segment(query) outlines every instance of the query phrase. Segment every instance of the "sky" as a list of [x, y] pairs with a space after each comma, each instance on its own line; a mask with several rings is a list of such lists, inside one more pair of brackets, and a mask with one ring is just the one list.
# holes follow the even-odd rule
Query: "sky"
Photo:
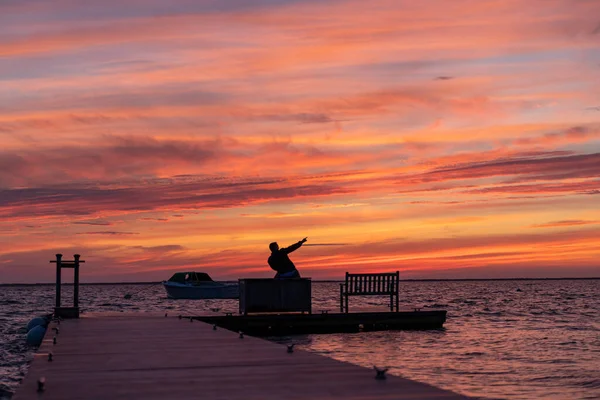
[[208, 272], [215, 280], [273, 276], [266, 262], [272, 240], [284, 247], [308, 236], [308, 244], [333, 244], [300, 248], [291, 257], [303, 276], [319, 279], [341, 279], [345, 272], [383, 272], [399, 270], [403, 279], [432, 278], [580, 277], [600, 276], [600, 3], [596, 0], [369, 0], [227, 0], [108, 0], [100, 2], [65, 0], [3, 0], [0, 7], [0, 283], [52, 282], [54, 253], [63, 253], [68, 260], [77, 252], [87, 261], [81, 272], [83, 282], [152, 281], [167, 279], [173, 272], [191, 270]]

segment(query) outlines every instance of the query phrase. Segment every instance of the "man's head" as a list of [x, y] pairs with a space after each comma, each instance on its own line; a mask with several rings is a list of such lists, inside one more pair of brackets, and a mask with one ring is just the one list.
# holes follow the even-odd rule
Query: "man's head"
[[272, 242], [271, 244], [270, 242], [269, 249], [272, 251], [270, 252], [274, 252], [280, 249], [279, 248], [279, 247], [277, 242]]

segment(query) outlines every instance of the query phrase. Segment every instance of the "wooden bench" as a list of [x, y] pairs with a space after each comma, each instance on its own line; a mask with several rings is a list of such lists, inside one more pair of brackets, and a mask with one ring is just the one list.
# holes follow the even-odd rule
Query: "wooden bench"
[[348, 305], [348, 298], [351, 296], [377, 295], [390, 295], [390, 310], [394, 312], [394, 305], [397, 312], [399, 309], [399, 270], [394, 273], [373, 273], [351, 274], [346, 271], [345, 282], [340, 284], [340, 312], [349, 312]]

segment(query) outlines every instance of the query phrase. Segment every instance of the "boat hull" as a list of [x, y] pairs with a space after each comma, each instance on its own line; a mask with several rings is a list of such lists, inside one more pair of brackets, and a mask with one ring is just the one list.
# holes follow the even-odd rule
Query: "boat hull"
[[163, 285], [167, 293], [167, 297], [173, 299], [235, 299], [239, 298], [239, 285], [236, 283], [227, 284], [214, 282], [203, 284], [189, 285], [165, 281]]

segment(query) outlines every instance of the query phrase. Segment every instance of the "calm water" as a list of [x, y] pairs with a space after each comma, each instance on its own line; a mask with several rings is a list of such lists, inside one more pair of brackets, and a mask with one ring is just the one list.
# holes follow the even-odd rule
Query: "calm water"
[[[489, 399], [505, 398], [518, 399], [600, 399], [600, 280], [564, 280], [554, 281], [406, 282], [401, 283], [401, 301], [405, 306], [418, 305], [433, 309], [448, 309], [448, 318], [443, 331], [400, 331], [298, 336], [271, 339], [283, 342], [294, 342], [300, 348], [363, 366], [389, 366], [391, 373], [469, 395]], [[23, 287], [0, 287], [0, 399], [10, 398], [26, 370], [33, 353], [24, 343], [25, 325], [33, 317], [48, 313], [53, 305], [54, 288], [50, 286], [27, 286]], [[103, 285], [81, 287], [81, 301], [84, 311], [167, 311], [177, 314], [194, 314], [217, 306], [223, 311], [237, 311], [237, 301], [231, 300], [167, 300], [161, 286], [148, 287], [135, 285]], [[337, 283], [314, 282], [313, 287], [313, 307], [316, 312], [321, 309], [337, 310], [339, 288]], [[384, 304], [385, 298], [352, 298], [350, 304], [360, 307]], [[123, 298], [126, 292], [135, 294], [129, 301]], [[68, 289], [64, 297], [70, 299]]]

